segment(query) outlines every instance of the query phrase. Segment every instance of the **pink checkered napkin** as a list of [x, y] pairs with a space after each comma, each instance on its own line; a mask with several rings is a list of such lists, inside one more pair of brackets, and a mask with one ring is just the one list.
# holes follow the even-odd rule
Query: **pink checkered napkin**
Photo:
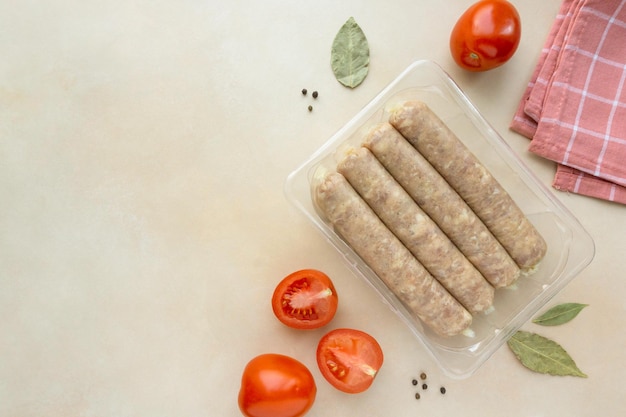
[[558, 163], [553, 186], [558, 189], [626, 204], [626, 0], [564, 0], [549, 35], [537, 65], [511, 124], [512, 129], [532, 139], [528, 150]]

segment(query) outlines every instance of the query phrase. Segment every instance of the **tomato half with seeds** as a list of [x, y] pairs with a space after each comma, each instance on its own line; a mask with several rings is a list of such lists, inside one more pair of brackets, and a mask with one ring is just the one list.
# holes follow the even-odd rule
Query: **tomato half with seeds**
[[239, 408], [246, 417], [299, 417], [305, 415], [312, 406], [315, 400], [317, 389], [313, 376], [307, 367], [297, 360], [285, 355], [270, 353], [266, 353], [253, 358], [244, 369], [238, 399]]
[[501, 66], [511, 58], [517, 49], [521, 38], [521, 22], [519, 14], [514, 5], [505, 0], [481, 0], [469, 7], [461, 16], [456, 23], [451, 33], [450, 40], [450, 51], [456, 63], [463, 68], [470, 71], [484, 71]]
[[316, 329], [329, 323], [336, 314], [338, 303], [337, 293], [331, 280], [327, 275], [320, 271], [312, 269], [305, 269], [294, 272], [283, 279], [276, 287], [272, 297], [272, 309], [277, 318], [284, 324], [292, 328], [301, 329]]
[[374, 337], [360, 330], [343, 328], [333, 330], [323, 336], [318, 345], [316, 355], [319, 368], [325, 379], [333, 386], [339, 390], [348, 393], [361, 393], [370, 387], [383, 364], [383, 352], [379, 344]]

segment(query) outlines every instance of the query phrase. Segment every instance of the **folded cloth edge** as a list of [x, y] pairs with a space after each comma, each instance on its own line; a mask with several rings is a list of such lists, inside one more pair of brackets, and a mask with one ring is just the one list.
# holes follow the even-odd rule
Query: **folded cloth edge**
[[626, 204], [626, 187], [621, 186], [616, 184], [588, 174], [571, 167], [557, 164], [557, 168], [553, 183], [553, 187], [560, 191], [564, 191], [617, 203]]
[[[543, 70], [545, 75], [547, 70], [544, 66], [550, 54], [554, 54], [555, 50], [563, 46], [554, 44], [558, 34], [562, 34], [570, 29], [562, 27], [568, 21], [567, 16], [575, 10], [579, 10], [582, 4], [587, 2], [584, 0], [563, 0], [558, 14], [551, 28], [537, 63], [511, 122], [509, 128], [514, 131], [532, 140], [537, 130], [540, 120], [537, 114], [527, 111], [530, 98], [535, 88], [544, 89], [550, 86], [538, 85], [543, 81], [538, 80]], [[619, 203], [626, 204], [626, 187], [617, 183], [612, 182], [610, 177], [605, 179], [596, 177], [591, 173], [586, 173], [574, 166], [564, 166], [559, 159], [548, 158], [556, 162], [557, 167], [553, 183], [555, 189], [611, 201]], [[535, 143], [531, 142], [528, 150], [541, 156], [542, 152]], [[543, 93], [535, 91], [535, 101]], [[544, 79], [543, 84], [550, 81]], [[553, 60], [555, 55], [550, 55]]]

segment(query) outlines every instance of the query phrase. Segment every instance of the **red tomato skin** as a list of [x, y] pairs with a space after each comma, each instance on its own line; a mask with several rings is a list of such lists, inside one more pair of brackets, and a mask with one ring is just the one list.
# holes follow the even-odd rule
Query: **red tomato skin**
[[239, 408], [245, 417], [299, 417], [305, 415], [312, 406], [315, 400], [317, 389], [313, 376], [306, 366], [300, 362], [288, 356], [271, 353], [266, 353], [253, 358], [246, 366], [243, 373], [238, 399]]
[[461, 16], [453, 28], [450, 38], [450, 51], [456, 63], [461, 67], [467, 70], [476, 72], [489, 70], [501, 66], [511, 58], [518, 48], [521, 36], [521, 20], [518, 12], [512, 4], [505, 0], [481, 0], [469, 7]]
[[360, 330], [340, 328], [329, 332], [321, 338], [318, 345], [316, 355], [318, 366], [324, 378], [335, 388], [345, 393], [354, 394], [364, 392], [370, 387], [383, 364], [384, 358], [382, 349], [374, 337]]
[[276, 287], [271, 300], [273, 312], [280, 322], [291, 328], [307, 330], [316, 329], [324, 326], [332, 320], [336, 313], [338, 305], [338, 297], [334, 285], [329, 277], [321, 271], [310, 269], [304, 269], [292, 273], [285, 277]]

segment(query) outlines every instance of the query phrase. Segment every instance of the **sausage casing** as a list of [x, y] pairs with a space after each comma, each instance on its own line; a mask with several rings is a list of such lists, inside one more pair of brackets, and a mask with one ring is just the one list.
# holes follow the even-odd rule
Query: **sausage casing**
[[545, 255], [547, 249], [546, 242], [510, 196], [492, 175], [446, 125], [425, 103], [418, 101], [408, 101], [392, 110], [389, 121], [432, 165], [460, 195], [506, 249], [522, 270], [532, 270]]
[[416, 203], [367, 148], [362, 147], [348, 151], [336, 168], [348, 181], [385, 224], [400, 240], [426, 269], [467, 309], [472, 313], [482, 312], [492, 306], [494, 295], [494, 289], [433, 221]]
[[335, 229], [406, 307], [413, 314], [421, 319], [423, 323], [439, 335], [452, 336], [461, 333], [471, 325], [472, 315], [435, 280], [369, 207], [341, 174], [333, 172], [316, 181], [313, 190], [313, 199], [315, 203]]
[[519, 268], [507, 252], [465, 202], [450, 186], [445, 180], [403, 136], [389, 123], [381, 123], [371, 130], [365, 140], [364, 144], [418, 204], [424, 212], [428, 214], [458, 248], [492, 285], [497, 288], [508, 286], [517, 280], [520, 274]]

